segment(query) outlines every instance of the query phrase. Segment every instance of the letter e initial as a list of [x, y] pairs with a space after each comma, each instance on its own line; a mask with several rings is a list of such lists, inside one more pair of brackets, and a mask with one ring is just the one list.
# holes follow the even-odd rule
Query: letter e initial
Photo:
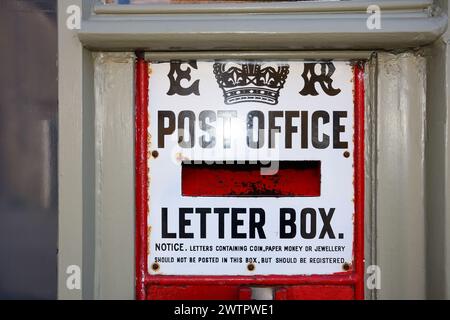
[[[199, 80], [196, 80], [192, 85], [188, 87], [183, 87], [180, 82], [184, 79], [190, 82], [191, 78], [191, 68], [188, 67], [184, 70], [181, 69], [182, 62], [177, 62], [175, 61], [170, 63], [170, 70], [168, 76], [170, 83], [170, 88], [166, 95], [173, 95], [177, 94], [182, 96], [186, 96], [192, 94], [199, 95]], [[197, 65], [196, 61], [186, 62], [192, 68], [197, 69]]]
[[334, 96], [340, 93], [342, 91], [339, 89], [334, 89], [332, 85], [333, 80], [331, 78], [335, 71], [335, 66], [332, 62], [320, 63], [321, 67], [321, 72], [318, 76], [315, 72], [316, 63], [304, 63], [304, 71], [302, 77], [305, 83], [303, 89], [299, 93], [303, 96], [311, 95], [316, 97], [319, 93], [315, 90], [315, 83], [318, 82], [325, 93], [330, 96]]

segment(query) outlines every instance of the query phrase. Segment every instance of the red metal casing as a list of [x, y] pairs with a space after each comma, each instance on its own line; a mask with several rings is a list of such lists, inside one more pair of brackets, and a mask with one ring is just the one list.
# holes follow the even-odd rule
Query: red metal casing
[[274, 299], [281, 300], [328, 299], [337, 300], [364, 299], [364, 126], [365, 95], [364, 90], [364, 68], [362, 63], [354, 64], [354, 115], [355, 119], [354, 136], [354, 182], [355, 194], [353, 262], [349, 270], [330, 275], [292, 276], [277, 275], [263, 276], [187, 276], [149, 275], [147, 260], [147, 230], [148, 202], [149, 198], [148, 189], [148, 181], [149, 175], [147, 163], [148, 157], [148, 108], [149, 104], [148, 89], [148, 64], [139, 54], [136, 64], [136, 89], [135, 98], [136, 104], [135, 167], [136, 243], [136, 299], [145, 300], [184, 299], [188, 300], [203, 299], [237, 300], [251, 298], [250, 286], [274, 287]]

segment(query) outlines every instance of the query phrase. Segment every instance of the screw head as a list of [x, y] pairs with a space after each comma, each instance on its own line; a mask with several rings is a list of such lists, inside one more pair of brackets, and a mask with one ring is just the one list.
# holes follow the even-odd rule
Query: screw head
[[350, 156], [350, 152], [349, 151], [345, 151], [343, 154], [345, 158], [349, 158]]
[[254, 271], [255, 269], [255, 265], [253, 263], [249, 263], [247, 266], [248, 271]]
[[153, 158], [157, 158], [159, 156], [159, 152], [156, 150], [154, 150], [154, 152], [153, 150], [151, 154]]
[[160, 267], [158, 263], [153, 263], [151, 267], [153, 271], [158, 271]]

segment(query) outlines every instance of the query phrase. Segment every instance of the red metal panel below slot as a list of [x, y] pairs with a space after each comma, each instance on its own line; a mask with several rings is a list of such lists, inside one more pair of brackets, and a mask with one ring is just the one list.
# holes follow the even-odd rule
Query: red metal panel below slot
[[278, 170], [275, 174], [269, 175], [262, 175], [262, 167], [258, 164], [207, 164], [183, 163], [182, 168], [182, 192], [183, 196], [201, 196], [205, 197], [226, 196], [268, 196], [289, 197], [302, 196], [307, 197], [320, 196], [321, 169], [321, 165], [320, 161], [280, 161], [271, 165], [273, 167], [278, 164]]
[[277, 289], [276, 288], [274, 296], [275, 300], [351, 300], [355, 299], [355, 291], [353, 287], [349, 286], [294, 286], [290, 287], [286, 287]]
[[296, 286], [286, 287], [280, 288], [275, 290], [274, 297], [275, 300], [351, 300], [355, 299], [355, 292], [353, 286], [333, 286], [322, 285], [318, 286]]
[[219, 287], [215, 285], [171, 286], [161, 286], [156, 285], [147, 287], [147, 299], [150, 300], [241, 300], [250, 299], [251, 295], [251, 291], [249, 288], [237, 286], [221, 286]]

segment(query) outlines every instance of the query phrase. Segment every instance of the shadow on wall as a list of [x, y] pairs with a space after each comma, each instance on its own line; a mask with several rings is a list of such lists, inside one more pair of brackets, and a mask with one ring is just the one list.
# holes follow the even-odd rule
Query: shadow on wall
[[56, 12], [57, 0], [2, 0], [0, 4], [0, 85], [0, 299], [56, 299], [57, 277], [57, 94], [57, 25]]

